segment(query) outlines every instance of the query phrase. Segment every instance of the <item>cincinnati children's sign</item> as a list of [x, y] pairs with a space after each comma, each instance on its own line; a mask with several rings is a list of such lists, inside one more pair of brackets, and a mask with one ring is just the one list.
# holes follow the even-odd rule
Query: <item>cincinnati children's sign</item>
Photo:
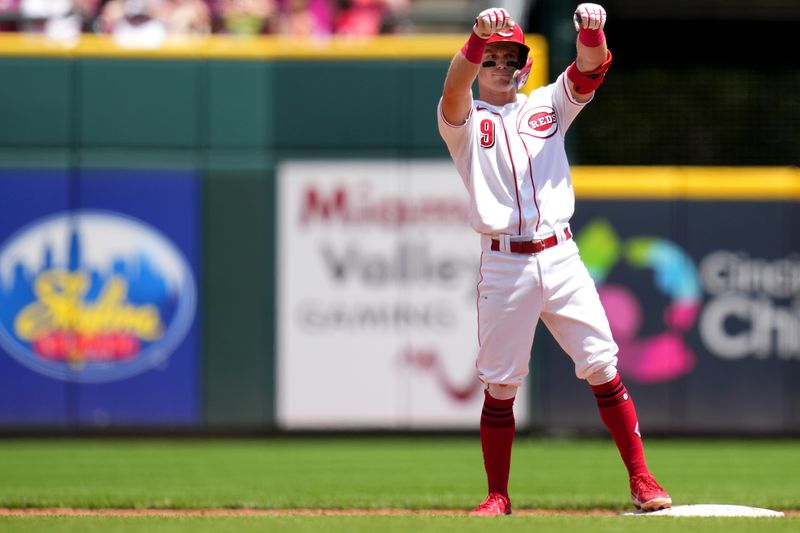
[[125, 379], [149, 370], [166, 360], [188, 332], [195, 314], [196, 288], [193, 274], [181, 252], [159, 231], [139, 220], [113, 212], [84, 210], [60, 213], [36, 221], [21, 229], [0, 245], [0, 348], [21, 364], [38, 373], [60, 380], [91, 383]]
[[[620, 359], [619, 367], [637, 381], [644, 383], [664, 382], [692, 373], [701, 351], [722, 360], [734, 361], [750, 357], [757, 359], [800, 359], [800, 257], [794, 254], [771, 260], [753, 257], [744, 251], [712, 250], [695, 260], [681, 245], [660, 236], [646, 235], [621, 238], [608, 220], [598, 217], [590, 221], [577, 232], [576, 239], [581, 248], [581, 256], [595, 281], [616, 341], [625, 357]], [[642, 301], [642, 287], [634, 286], [616, 273], [621, 264], [635, 270], [652, 271], [652, 285], [662, 297], [665, 307], [645, 306]], [[661, 318], [661, 328], [644, 335], [642, 326], [647, 313]], [[687, 334], [696, 327], [701, 344], [692, 345]]]

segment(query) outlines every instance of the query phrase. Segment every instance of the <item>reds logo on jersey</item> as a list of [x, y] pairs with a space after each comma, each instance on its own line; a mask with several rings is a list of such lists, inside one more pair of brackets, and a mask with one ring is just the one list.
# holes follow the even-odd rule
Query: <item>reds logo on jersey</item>
[[546, 106], [540, 106], [524, 112], [518, 124], [519, 133], [542, 139], [546, 139], [554, 135], [558, 129], [558, 124], [555, 112], [552, 107]]

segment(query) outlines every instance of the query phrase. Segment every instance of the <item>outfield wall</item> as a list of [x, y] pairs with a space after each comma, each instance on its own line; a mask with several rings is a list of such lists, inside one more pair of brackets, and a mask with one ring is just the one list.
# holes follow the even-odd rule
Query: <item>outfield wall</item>
[[[477, 270], [475, 237], [465, 225], [466, 198], [436, 132], [434, 111], [447, 65], [462, 38], [382, 38], [371, 42], [292, 43], [270, 38], [248, 42], [221, 39], [175, 43], [155, 51], [124, 51], [93, 35], [70, 47], [56, 47], [22, 36], [0, 35], [0, 299], [0, 428], [327, 429], [474, 429], [481, 402], [472, 362], [474, 294]], [[573, 230], [596, 280], [625, 357], [620, 365], [649, 428], [660, 431], [774, 433], [799, 431], [800, 319], [796, 299], [800, 284], [797, 207], [800, 174], [791, 168], [576, 167], [574, 176], [578, 202]], [[599, 428], [589, 390], [574, 379], [567, 360], [546, 334], [535, 342], [532, 377], [519, 402], [519, 426], [566, 431]], [[531, 86], [546, 73], [546, 43], [532, 36], [537, 63]]]

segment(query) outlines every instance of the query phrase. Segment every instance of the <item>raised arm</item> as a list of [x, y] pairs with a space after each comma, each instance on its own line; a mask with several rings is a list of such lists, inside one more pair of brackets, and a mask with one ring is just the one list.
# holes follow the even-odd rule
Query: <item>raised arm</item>
[[578, 102], [585, 102], [591, 99], [593, 93], [602, 82], [611, 62], [611, 55], [608, 50], [603, 29], [607, 18], [606, 10], [598, 4], [585, 3], [579, 5], [574, 13], [573, 20], [575, 28], [578, 32], [576, 61], [566, 70], [572, 95]]
[[491, 8], [481, 12], [476, 19], [471, 35], [460, 51], [456, 53], [452, 60], [445, 80], [442, 97], [442, 113], [449, 124], [458, 125], [465, 123], [471, 111], [472, 103], [472, 85], [478, 74], [487, 40], [495, 33], [513, 28], [515, 24], [506, 10], [499, 8]]

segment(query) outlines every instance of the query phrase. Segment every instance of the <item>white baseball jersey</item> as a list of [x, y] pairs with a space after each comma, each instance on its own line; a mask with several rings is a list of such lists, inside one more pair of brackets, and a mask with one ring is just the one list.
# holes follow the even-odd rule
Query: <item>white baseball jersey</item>
[[[568, 223], [574, 211], [574, 194], [564, 146], [564, 134], [584, 105], [573, 98], [564, 72], [554, 83], [533, 91], [529, 97], [519, 94], [516, 101], [504, 106], [494, 106], [476, 99], [465, 125], [450, 125], [442, 115], [441, 100], [438, 109], [438, 127], [471, 198], [471, 225], [483, 235], [479, 282], [477, 290], [478, 348], [477, 366], [480, 378], [483, 382], [519, 386], [527, 374], [536, 324], [541, 319], [574, 362], [576, 375], [595, 384], [605, 383], [616, 375], [617, 347], [613, 340], [608, 321], [593, 281], [580, 258], [577, 247], [568, 230]], [[536, 254], [509, 253], [505, 247], [510, 240], [543, 239], [555, 234], [559, 244]], [[491, 249], [492, 236], [505, 243], [498, 252]]]
[[454, 126], [448, 123], [442, 113], [440, 99], [438, 111], [439, 131], [447, 146], [471, 199], [471, 225], [479, 234], [525, 236], [537, 239], [549, 236], [567, 224], [574, 211], [574, 194], [564, 146], [564, 136], [571, 123], [585, 105], [574, 100], [568, 86], [566, 74], [562, 73], [554, 83], [535, 90], [528, 97], [518, 93], [516, 102], [501, 106], [494, 106], [480, 100], [474, 100], [472, 112], [464, 125]]

